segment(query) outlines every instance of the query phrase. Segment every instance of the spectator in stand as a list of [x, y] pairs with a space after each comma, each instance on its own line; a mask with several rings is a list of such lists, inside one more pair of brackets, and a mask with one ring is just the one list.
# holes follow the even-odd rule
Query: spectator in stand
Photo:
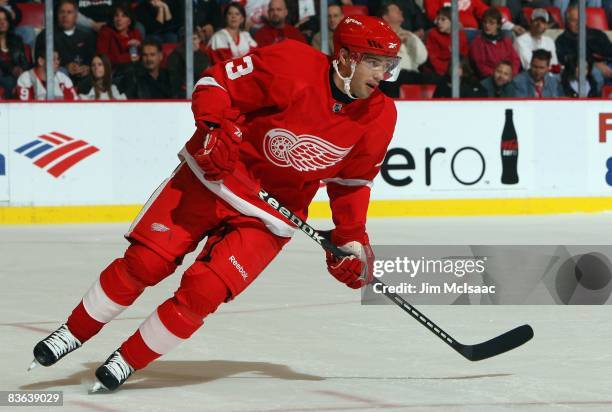
[[300, 31], [293, 26], [287, 23], [288, 10], [285, 0], [270, 0], [266, 24], [255, 33], [255, 40], [259, 47], [277, 43], [286, 39], [292, 39], [306, 43], [306, 40]]
[[[247, 30], [253, 33], [260, 29], [264, 26], [268, 12], [270, 0], [245, 0], [246, 4], [244, 4], [245, 9], [247, 18], [245, 26]], [[222, 3], [228, 1], [226, 0], [221, 0]]]
[[514, 46], [521, 61], [522, 68], [526, 70], [530, 68], [531, 57], [533, 50], [540, 49], [544, 49], [550, 51], [552, 56], [551, 65], [556, 66], [559, 64], [557, 59], [555, 43], [553, 39], [543, 35], [549, 26], [550, 17], [548, 12], [544, 8], [533, 9], [529, 27], [529, 31], [516, 38], [514, 42]]
[[[441, 7], [438, 11], [436, 18], [434, 21], [435, 27], [428, 32], [425, 45], [427, 49], [429, 60], [429, 64], [437, 76], [444, 76], [446, 75], [451, 58], [451, 11], [450, 7]], [[468, 42], [464, 31], [459, 29], [460, 56], [468, 56]]]
[[542, 49], [533, 50], [532, 58], [529, 70], [522, 72], [513, 79], [513, 84], [516, 90], [516, 96], [528, 98], [557, 97], [563, 96], [563, 92], [560, 85], [559, 79], [549, 73], [550, 69], [550, 64], [552, 56], [550, 51]]
[[[579, 97], [578, 76], [578, 59], [574, 56], [570, 56], [567, 60], [564, 66], [564, 69], [561, 75], [561, 86], [563, 90], [564, 96], [574, 98]], [[587, 62], [586, 89], [586, 93], [587, 97], [600, 97], [600, 91], [591, 71], [591, 65]]]
[[[404, 17], [404, 21], [401, 26], [403, 29], [411, 31], [424, 41], [425, 39], [425, 30], [431, 26], [421, 6], [423, 4], [423, 0], [391, 0], [399, 6]], [[367, 2], [370, 15], [376, 15], [387, 0], [371, 0]]]
[[178, 43], [178, 32], [184, 17], [184, 13], [182, 3], [185, 0], [144, 0], [135, 9], [135, 19], [142, 24], [146, 34], [146, 39], [162, 43]]
[[166, 99], [172, 96], [170, 81], [169, 75], [167, 71], [161, 68], [163, 57], [162, 49], [160, 43], [148, 41], [143, 43], [142, 52], [142, 65], [138, 69], [133, 71], [123, 79], [124, 90], [129, 99]]
[[[40, 100], [46, 100], [46, 84], [45, 48], [43, 43], [42, 48], [35, 48], [35, 56], [36, 66], [32, 69], [22, 73], [19, 77], [17, 81], [16, 95], [18, 99], [23, 101]], [[71, 101], [78, 99], [74, 86], [70, 78], [59, 70], [59, 55], [57, 51], [53, 52], [53, 68], [55, 73], [53, 95], [54, 99]]]
[[[612, 81], [612, 69], [608, 66], [612, 59], [612, 44], [606, 34], [600, 30], [590, 28], [586, 28], [586, 58], [593, 63], [592, 73], [600, 88], [605, 83]], [[555, 40], [557, 54], [560, 63], [564, 65], [571, 56], [578, 57], [578, 33], [579, 27], [578, 8], [575, 6], [571, 6], [567, 9], [566, 20], [566, 28], [562, 34]]]
[[482, 25], [482, 32], [474, 39], [470, 45], [470, 56], [475, 66], [478, 75], [481, 79], [488, 76], [492, 75], [497, 64], [502, 60], [507, 60], [511, 62], [513, 67], [513, 74], [516, 75], [520, 69], [520, 60], [514, 48], [511, 39], [505, 36], [501, 30], [502, 18], [500, 11], [496, 7], [491, 7], [483, 14]]
[[96, 49], [98, 54], [104, 54], [108, 56], [114, 69], [120, 68], [118, 66], [134, 63], [140, 60], [138, 49], [142, 41], [142, 36], [140, 32], [134, 28], [134, 21], [131, 9], [128, 4], [118, 4], [113, 9], [113, 14], [112, 24], [101, 29], [98, 36]]
[[241, 57], [249, 53], [257, 47], [257, 44], [248, 32], [244, 31], [246, 16], [244, 7], [238, 2], [232, 2], [225, 8], [224, 17], [226, 23], [225, 27], [214, 34], [209, 45], [209, 51], [212, 64], [229, 59]]
[[0, 0], [0, 9], [6, 10], [10, 18], [14, 25], [18, 25], [21, 20], [22, 16], [20, 9], [16, 6], [17, 2], [14, 0]]
[[203, 42], [207, 44], [215, 31], [220, 29], [224, 25], [221, 13], [221, 9], [218, 0], [194, 0], [194, 23], [196, 27], [195, 31]]
[[400, 63], [400, 68], [405, 71], [418, 71], [418, 67], [427, 60], [427, 49], [419, 37], [410, 31], [403, 29], [401, 26], [404, 20], [402, 12], [398, 4], [393, 1], [387, 1], [381, 8], [379, 15], [397, 34], [401, 41], [400, 50], [398, 54], [401, 58]]
[[112, 81], [112, 70], [109, 58], [102, 54], [97, 54], [92, 58], [90, 74], [86, 82], [82, 83], [83, 87], [79, 91], [81, 92], [79, 96], [81, 100], [126, 100], [126, 96], [119, 91]]
[[15, 0], [0, 0], [0, 9], [6, 10], [9, 14], [12, 21], [13, 30], [14, 34], [18, 35], [24, 43], [33, 49], [36, 36], [36, 31], [34, 27], [26, 25], [20, 25], [22, 18], [22, 14], [21, 10], [17, 7], [17, 3], [22, 2]]
[[[344, 19], [344, 15], [340, 6], [335, 4], [330, 4], [328, 7], [328, 44], [329, 56], [334, 54], [333, 42], [333, 38], [334, 32], [338, 24]], [[321, 32], [317, 32], [313, 37], [312, 46], [319, 50], [323, 49], [322, 48], [321, 39]]]
[[486, 90], [488, 97], [499, 98], [514, 97], [516, 93], [512, 80], [513, 79], [512, 66], [511, 61], [503, 60], [498, 63], [492, 76], [487, 77], [481, 81], [482, 87]]
[[[485, 13], [490, 8], [481, 0], [459, 0], [459, 20], [464, 28], [478, 29]], [[425, 7], [428, 18], [432, 21], [435, 19], [437, 12], [441, 7], [450, 6], [451, 4], [449, 0], [424, 0]], [[511, 30], [517, 35], [523, 34], [525, 30], [524, 28], [509, 21], [506, 20], [499, 24], [503, 30]]]
[[[486, 91], [475, 78], [469, 61], [467, 58], [463, 57], [460, 59], [459, 72], [459, 79], [460, 83], [459, 88], [459, 97], [464, 98], [472, 98], [487, 97], [487, 93]], [[452, 71], [450, 64], [445, 77], [438, 81], [433, 97], [436, 98], [452, 98], [451, 69]]]
[[15, 34], [13, 30], [12, 20], [9, 13], [6, 9], [0, 8], [0, 88], [5, 100], [11, 98], [17, 82], [17, 78], [30, 66], [29, 64], [24, 45], [20, 37]]
[[401, 41], [400, 50], [398, 54], [400, 58], [399, 67], [395, 70], [400, 70], [396, 81], [392, 82], [381, 82], [380, 89], [390, 97], [398, 98], [401, 84], [418, 84], [423, 82], [422, 75], [418, 71], [419, 66], [427, 60], [427, 50], [425, 46], [418, 36], [411, 32], [402, 28], [401, 25], [404, 20], [400, 7], [393, 0], [382, 4], [379, 16], [396, 32]]
[[[554, 6], [560, 9], [562, 15], [566, 15], [567, 11], [569, 7], [577, 7], [577, 0], [551, 0]], [[602, 0], [585, 0], [585, 7], [589, 7], [602, 8]], [[608, 6], [609, 8], [609, 3]]]
[[[76, 0], [60, 0], [56, 6], [57, 25], [54, 29], [54, 47], [59, 53], [61, 69], [66, 71], [77, 88], [80, 82], [87, 78], [92, 57], [95, 52], [95, 42], [94, 33], [79, 28], [76, 23], [78, 11]], [[42, 30], [39, 34], [36, 40], [36, 48], [40, 48], [45, 43], [46, 35], [46, 30]]]
[[[186, 98], [186, 60], [185, 41], [183, 40], [173, 51], [168, 58], [167, 63], [167, 69], [168, 71], [172, 97], [177, 99]], [[202, 72], [210, 66], [210, 61], [205, 44], [201, 42], [200, 37], [194, 33], [192, 38], [194, 54], [193, 53], [194, 75], [195, 82], [199, 79]]]
[[113, 16], [113, 0], [78, 0], [78, 12], [77, 25], [83, 29], [98, 32], [102, 29]]
[[490, 4], [493, 6], [506, 6], [510, 11], [511, 17], [514, 22], [521, 22], [528, 26], [529, 22], [530, 21], [526, 21], [525, 17], [523, 14], [523, 8], [527, 7], [534, 9], [541, 8], [545, 9], [545, 8], [553, 6], [552, 0], [495, 0]]

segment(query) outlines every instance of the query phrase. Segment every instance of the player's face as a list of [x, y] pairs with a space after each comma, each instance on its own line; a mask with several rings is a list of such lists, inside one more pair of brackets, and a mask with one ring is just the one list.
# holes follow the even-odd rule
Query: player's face
[[117, 10], [117, 11], [114, 16], [113, 21], [116, 30], [120, 32], [123, 32], [128, 30], [131, 23], [131, 19], [124, 13], [120, 10]]
[[338, 25], [342, 20], [344, 16], [340, 7], [341, 6], [333, 5], [328, 7], [328, 27], [330, 31], [334, 31]]
[[64, 3], [58, 10], [58, 21], [59, 25], [62, 30], [70, 30], [74, 28], [76, 24], [77, 16], [76, 7], [72, 4], [68, 3]]
[[242, 24], [244, 23], [244, 19], [242, 15], [239, 10], [235, 7], [230, 7], [227, 14], [227, 20], [226, 22], [228, 27], [234, 30], [235, 30], [239, 29]]
[[104, 65], [102, 61], [99, 56], [98, 58], [97, 56], [92, 59], [91, 67], [92, 73], [94, 79], [100, 79], [104, 77], [105, 71]]
[[504, 85], [508, 83], [512, 80], [512, 68], [506, 64], [499, 64], [495, 70], [493, 75], [493, 79], [496, 85], [500, 86]]
[[362, 98], [368, 98], [378, 87], [380, 82], [384, 80], [386, 73], [393, 67], [393, 60], [380, 56], [365, 55], [356, 67], [354, 75], [351, 82], [351, 92], [355, 97]]

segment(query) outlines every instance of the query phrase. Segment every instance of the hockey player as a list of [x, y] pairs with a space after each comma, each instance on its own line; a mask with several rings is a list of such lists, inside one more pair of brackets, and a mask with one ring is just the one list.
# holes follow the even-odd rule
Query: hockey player
[[220, 304], [232, 300], [253, 282], [289, 240], [295, 230], [282, 215], [273, 210], [257, 196], [257, 189], [264, 188], [302, 218], [306, 218], [308, 206], [322, 181], [326, 182], [335, 228], [331, 233], [332, 241], [355, 256], [341, 259], [327, 254], [327, 269], [334, 277], [352, 288], [359, 288], [368, 282], [368, 260], [373, 259], [365, 225], [371, 185], [380, 168], [395, 127], [396, 113], [394, 103], [378, 90], [379, 83], [390, 77], [398, 63], [399, 37], [379, 18], [360, 16], [344, 18], [334, 33], [334, 61], [308, 45], [288, 40], [272, 46], [259, 49], [244, 57], [220, 63], [210, 68], [195, 86], [192, 107], [197, 129], [180, 153], [181, 164], [151, 197], [126, 234], [130, 244], [123, 257], [115, 260], [103, 271], [62, 326], [34, 347], [34, 364], [51, 365], [86, 342], [136, 300], [146, 287], [154, 285], [174, 272], [186, 254], [194, 250], [200, 241], [207, 238], [204, 249], [184, 274], [173, 296], [161, 304], [119, 348], [96, 370], [97, 388], [117, 389], [131, 375], [187, 339], [202, 326], [204, 318], [215, 311]]

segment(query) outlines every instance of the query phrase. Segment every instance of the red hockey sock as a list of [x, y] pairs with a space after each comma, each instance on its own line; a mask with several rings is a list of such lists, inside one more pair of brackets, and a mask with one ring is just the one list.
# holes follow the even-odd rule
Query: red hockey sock
[[120, 351], [125, 360], [136, 370], [144, 368], [148, 364], [161, 356], [161, 354], [156, 353], [147, 346], [142, 337], [139, 330], [138, 330], [120, 346]]
[[83, 305], [82, 300], [77, 307], [72, 312], [67, 321], [67, 326], [70, 331], [82, 344], [98, 333], [105, 324], [94, 319], [88, 314]]

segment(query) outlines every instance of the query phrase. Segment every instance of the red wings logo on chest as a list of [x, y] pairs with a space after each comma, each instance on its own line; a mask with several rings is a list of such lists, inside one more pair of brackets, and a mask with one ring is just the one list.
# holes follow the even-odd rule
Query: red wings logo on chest
[[266, 134], [263, 140], [263, 147], [264, 153], [270, 162], [280, 167], [291, 167], [299, 171], [314, 171], [324, 169], [333, 166], [346, 156], [353, 146], [345, 148], [334, 145], [318, 137], [307, 135], [303, 135], [297, 136], [290, 131], [278, 128], [269, 130]]

